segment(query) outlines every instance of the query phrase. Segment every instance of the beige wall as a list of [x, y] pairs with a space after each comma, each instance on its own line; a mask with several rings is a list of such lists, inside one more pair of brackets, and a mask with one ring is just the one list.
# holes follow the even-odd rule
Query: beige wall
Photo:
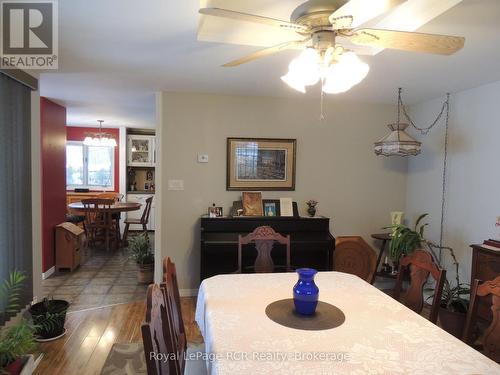
[[[386, 133], [385, 124], [393, 121], [396, 108], [392, 106], [354, 103], [338, 103], [333, 99], [326, 104], [327, 118], [325, 122], [319, 122], [319, 100], [227, 96], [196, 94], [162, 93], [161, 98], [161, 127], [159, 139], [161, 150], [160, 166], [162, 191], [158, 201], [161, 205], [161, 245], [161, 256], [171, 256], [177, 265], [181, 289], [196, 289], [199, 284], [199, 218], [212, 203], [223, 206], [226, 214], [233, 200], [239, 199], [240, 193], [226, 191], [226, 137], [257, 137], [296, 138], [298, 142], [296, 192], [265, 192], [263, 197], [274, 198], [290, 196], [298, 202], [303, 213], [306, 200], [313, 198], [320, 202], [318, 213], [331, 218], [331, 232], [335, 235], [360, 234], [368, 240], [371, 233], [379, 232], [381, 227], [388, 224], [390, 211], [405, 209], [407, 163], [405, 159], [376, 157], [372, 151], [373, 143]], [[168, 179], [184, 180], [185, 189], [181, 191], [167, 191]], [[209, 164], [197, 164], [197, 153], [209, 154]]]
[[[470, 279], [472, 253], [469, 244], [480, 243], [485, 239], [499, 237], [499, 229], [494, 227], [496, 216], [500, 216], [500, 203], [498, 184], [500, 180], [498, 172], [500, 125], [498, 120], [500, 116], [500, 82], [453, 94], [451, 98], [451, 112], [449, 132], [449, 149], [447, 202], [445, 219], [444, 244], [454, 248], [458, 257], [464, 282]], [[409, 160], [408, 173], [407, 210], [411, 219], [421, 213], [430, 212], [428, 238], [437, 242], [439, 238], [439, 230], [441, 206], [441, 188], [444, 142], [444, 124], [443, 122], [427, 136], [417, 136], [423, 143], [423, 151], [421, 155]], [[432, 123], [444, 99], [440, 98], [411, 107], [411, 113], [420, 126]], [[449, 266], [451, 260], [447, 256], [444, 263], [448, 265], [449, 276], [454, 277], [454, 273]]]

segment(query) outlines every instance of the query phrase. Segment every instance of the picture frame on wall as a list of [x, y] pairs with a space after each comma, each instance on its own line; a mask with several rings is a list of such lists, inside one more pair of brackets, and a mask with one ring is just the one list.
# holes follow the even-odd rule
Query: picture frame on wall
[[276, 191], [295, 190], [296, 158], [296, 139], [246, 138], [227, 138], [227, 177], [226, 190], [233, 190], [241, 191], [250, 190], [272, 190]]

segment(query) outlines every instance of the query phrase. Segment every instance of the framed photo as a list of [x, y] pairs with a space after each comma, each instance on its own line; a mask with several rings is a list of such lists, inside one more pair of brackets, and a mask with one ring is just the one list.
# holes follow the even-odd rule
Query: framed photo
[[295, 181], [296, 139], [233, 138], [227, 138], [227, 190], [274, 190], [278, 191], [291, 190], [295, 190]]
[[215, 218], [224, 216], [223, 215], [223, 209], [224, 208], [220, 207], [213, 206], [208, 208], [208, 216], [211, 218]]
[[242, 192], [243, 216], [264, 216], [263, 211], [262, 192]]
[[270, 216], [268, 217], [274, 216], [278, 217], [281, 216], [280, 211], [280, 202], [281, 201], [277, 200], [263, 199], [264, 216]]

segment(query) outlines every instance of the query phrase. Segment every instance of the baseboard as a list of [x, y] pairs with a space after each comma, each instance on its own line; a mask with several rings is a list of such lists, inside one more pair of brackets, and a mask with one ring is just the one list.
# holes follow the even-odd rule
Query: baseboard
[[180, 291], [179, 292], [181, 297], [193, 297], [198, 295], [198, 289], [180, 289]]
[[47, 271], [42, 273], [42, 280], [44, 280], [48, 278], [53, 274], [55, 273], [55, 266], [52, 267], [48, 270]]

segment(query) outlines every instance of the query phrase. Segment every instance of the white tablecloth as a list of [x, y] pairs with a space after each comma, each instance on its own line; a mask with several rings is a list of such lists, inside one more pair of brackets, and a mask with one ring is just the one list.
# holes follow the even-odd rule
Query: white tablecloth
[[265, 315], [265, 307], [273, 301], [292, 297], [292, 289], [297, 279], [297, 274], [259, 274], [223, 275], [204, 280], [199, 291], [196, 312], [196, 319], [205, 341], [209, 374], [239, 375], [248, 374], [411, 374], [500, 374], [500, 366], [356, 276], [334, 272], [320, 272], [316, 277], [316, 282], [320, 289], [320, 300], [335, 305], [343, 311], [346, 317], [345, 323], [337, 328], [321, 331], [306, 331], [287, 328], [272, 321]]

